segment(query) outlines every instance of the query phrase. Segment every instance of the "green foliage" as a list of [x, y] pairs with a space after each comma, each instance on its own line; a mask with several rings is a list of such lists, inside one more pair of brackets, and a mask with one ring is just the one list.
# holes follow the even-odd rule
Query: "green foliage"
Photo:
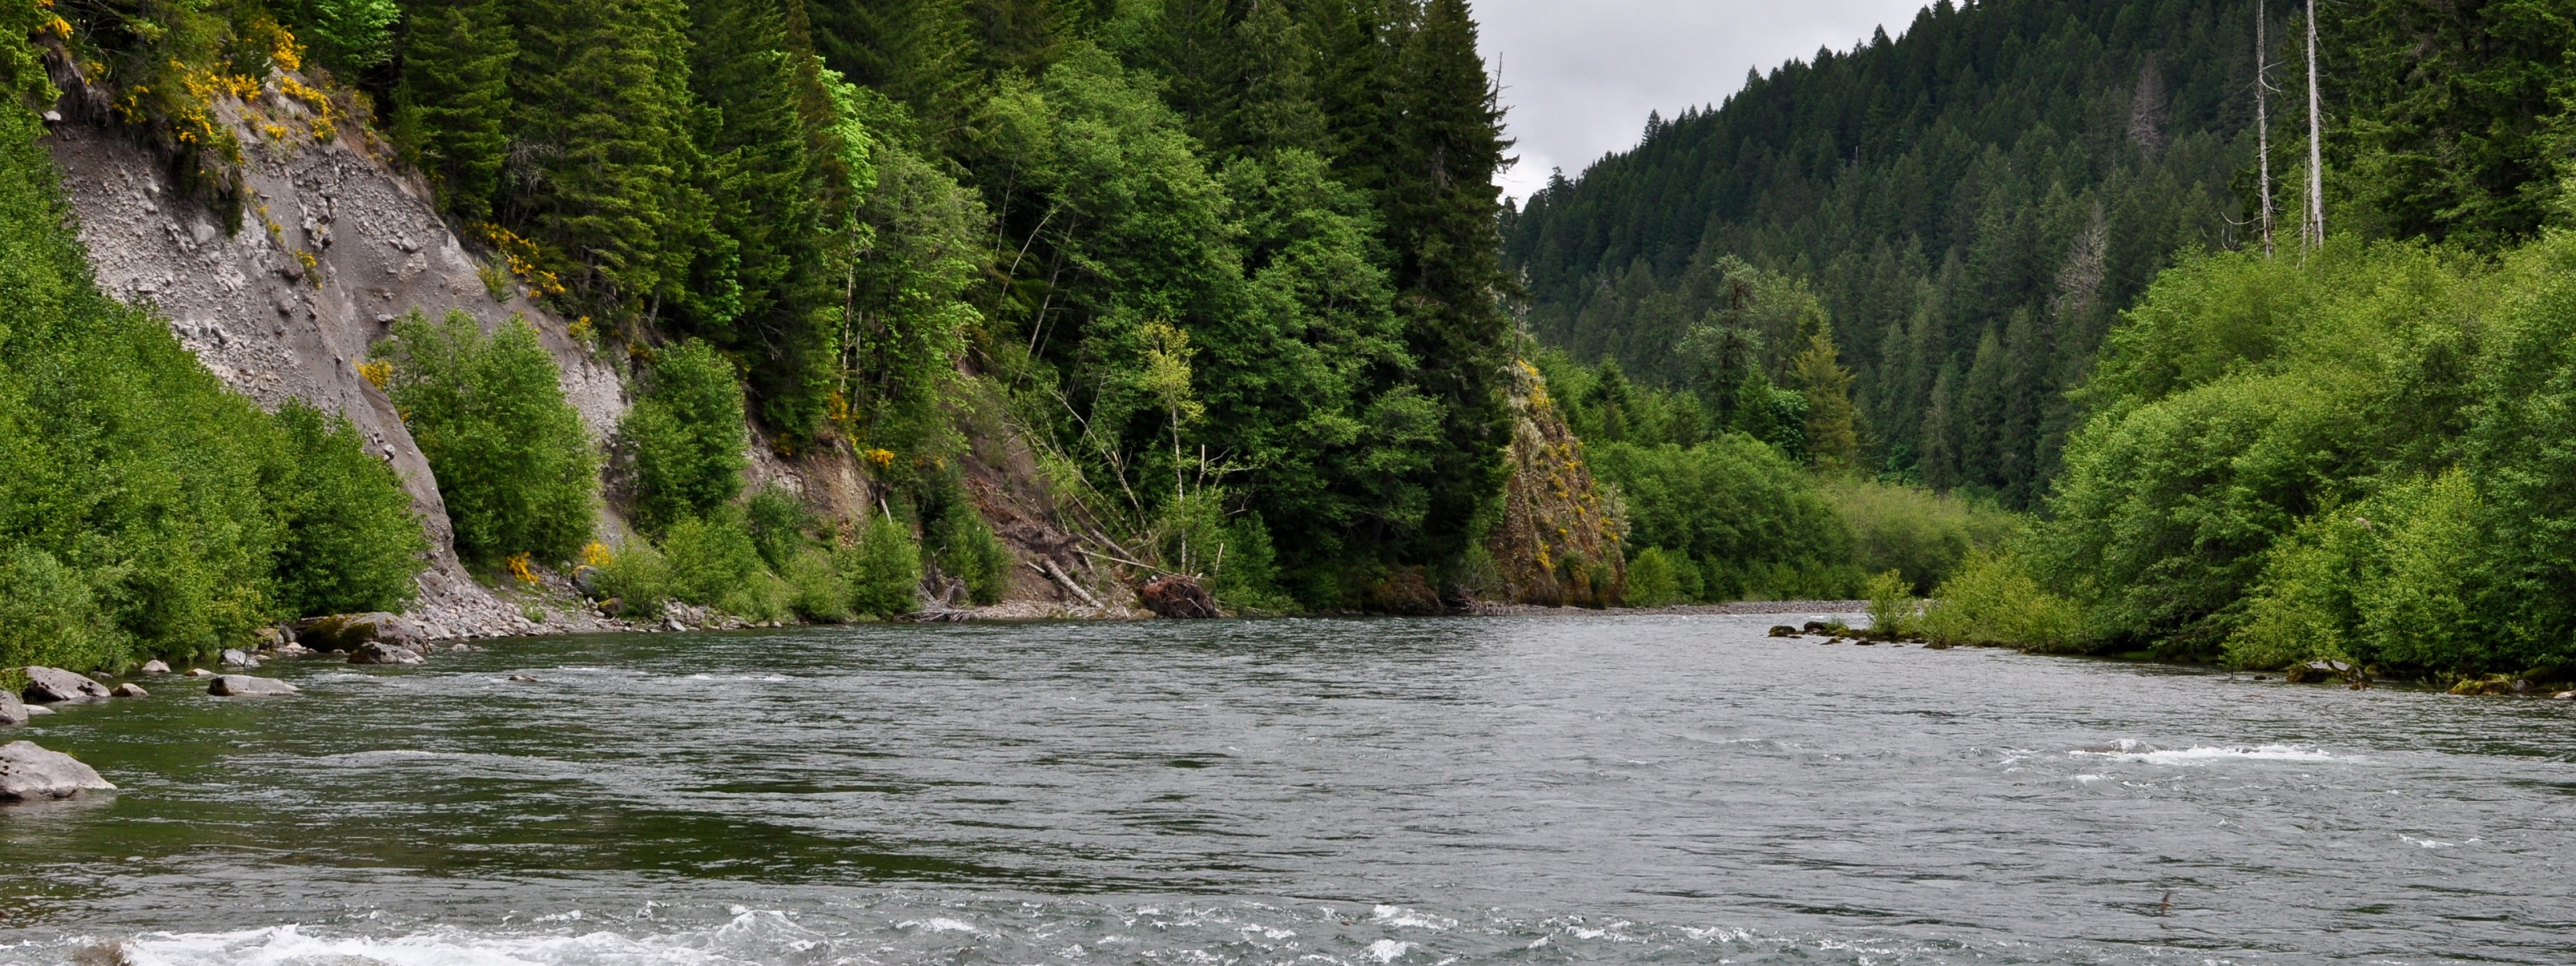
[[[408, 160], [426, 174], [443, 208], [470, 224], [491, 220], [510, 141], [507, 132], [512, 113], [510, 67], [516, 55], [516, 40], [501, 0], [414, 0], [408, 11], [401, 72], [393, 96], [393, 139]], [[506, 286], [493, 297], [505, 297]]]
[[393, 0], [278, 0], [271, 6], [307, 46], [310, 54], [324, 66], [348, 74], [350, 80], [393, 59], [395, 26], [406, 11]]
[[1993, 505], [1953, 495], [1936, 494], [1924, 488], [1872, 481], [1844, 481], [1825, 484], [1823, 489], [1852, 535], [1856, 564], [1868, 573], [1898, 572], [1917, 595], [1931, 592], [1974, 550], [1999, 550], [2027, 526], [2022, 518]]
[[951, 498], [928, 523], [924, 549], [943, 576], [964, 581], [974, 602], [982, 606], [999, 602], [1008, 589], [1017, 559], [968, 501]]
[[703, 516], [734, 499], [741, 491], [749, 446], [742, 393], [733, 364], [708, 344], [693, 340], [657, 352], [645, 388], [619, 427], [620, 444], [632, 455], [635, 523], [647, 533], [660, 534], [682, 517]]
[[796, 495], [773, 483], [764, 488], [745, 503], [744, 514], [748, 530], [763, 560], [773, 571], [785, 574], [790, 563], [813, 544], [806, 531], [814, 525], [813, 515]]
[[1871, 576], [1864, 588], [1864, 595], [1868, 601], [1869, 631], [1875, 637], [1890, 639], [1906, 636], [1916, 630], [1920, 605], [1914, 583], [1898, 571], [1890, 570]]
[[2081, 605], [2044, 589], [2015, 555], [1979, 552], [1965, 560], [1956, 573], [1935, 591], [1934, 598], [1919, 617], [1919, 632], [1934, 644], [2008, 646], [2041, 653], [2072, 653], [2087, 649], [2092, 644]]
[[1859, 588], [1862, 573], [1853, 563], [1852, 536], [1833, 506], [1806, 475], [1768, 446], [1741, 435], [1731, 435], [1692, 447], [1609, 444], [1591, 448], [1593, 472], [1623, 493], [1630, 515], [1629, 545], [1659, 547], [1700, 564], [1703, 600], [1842, 598]]
[[1685, 595], [1679, 572], [1686, 568], [1697, 568], [1686, 556], [1657, 547], [1647, 547], [1634, 554], [1628, 562], [1625, 603], [1630, 607], [1647, 608], [1662, 607], [1684, 602], [1692, 595]]
[[63, 564], [46, 552], [23, 546], [7, 547], [0, 558], [0, 665], [15, 668], [30, 665], [84, 668], [113, 668], [129, 659], [128, 639], [110, 625], [85, 575]]
[[280, 613], [292, 617], [403, 610], [415, 599], [429, 544], [394, 471], [366, 451], [363, 439], [345, 417], [327, 416], [301, 402], [289, 402], [276, 414], [287, 469], [270, 489], [270, 505], [282, 524], [284, 539], [278, 550], [276, 604]]
[[790, 590], [788, 607], [798, 617], [806, 621], [822, 623], [844, 623], [853, 617], [852, 598], [843, 575], [836, 568], [831, 554], [817, 547], [808, 546], [789, 559], [776, 571]]
[[[2242, 244], [2250, 215], [2255, 16], [2240, 0], [2184, 0], [2158, 4], [2023, 0], [1926, 6], [1909, 26], [1763, 72], [1715, 108], [1649, 120], [1639, 145], [1551, 183], [1503, 225], [1508, 267], [1526, 271], [1532, 333], [1584, 360], [1617, 359], [1640, 384], [1731, 392], [1744, 382], [1741, 369], [1707, 383], [1700, 356], [1672, 351], [1693, 329], [1724, 324], [1747, 300], [1733, 264], [1811, 280], [1813, 297], [1832, 316], [1839, 363], [1854, 373], [1862, 463], [1936, 486], [1991, 492], [2016, 509], [2037, 505], [2055, 473], [2058, 442], [2081, 416], [2060, 395], [2079, 381], [2114, 318], [2184, 246]], [[1770, 331], [1759, 344], [1773, 385], [1796, 387], [1782, 364], [1809, 344], [1805, 334]], [[1725, 426], [1736, 425], [1723, 399], [1711, 399]]]
[[921, 552], [909, 530], [889, 517], [870, 517], [859, 539], [835, 552], [833, 562], [845, 586], [849, 609], [857, 614], [880, 618], [909, 614], [917, 607]]
[[606, 599], [621, 601], [623, 616], [653, 618], [661, 616], [665, 602], [673, 595], [673, 575], [668, 559], [649, 542], [639, 538], [613, 553], [609, 561], [600, 567], [599, 589]]
[[765, 604], [754, 579], [768, 575], [738, 509], [726, 506], [708, 517], [686, 517], [672, 523], [661, 547], [669, 566], [671, 596], [684, 603], [717, 607], [742, 616], [753, 616], [736, 608], [747, 601]]
[[435, 324], [416, 312], [394, 324], [391, 337], [374, 348], [374, 356], [393, 365], [386, 388], [435, 474], [455, 532], [456, 551], [468, 560], [490, 565], [521, 552], [556, 561], [571, 559], [590, 538], [597, 495], [597, 457], [578, 413], [568, 404], [558, 382], [558, 369], [529, 324], [515, 319], [487, 337], [473, 317], [457, 311]]

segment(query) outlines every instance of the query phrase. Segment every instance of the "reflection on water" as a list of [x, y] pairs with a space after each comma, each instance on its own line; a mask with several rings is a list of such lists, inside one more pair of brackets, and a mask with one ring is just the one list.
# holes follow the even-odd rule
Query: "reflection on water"
[[2564, 961], [2576, 932], [2576, 712], [2561, 703], [2303, 687], [2167, 669], [1979, 651], [1839, 646], [1765, 638], [1768, 617], [1605, 618], [856, 628], [510, 642], [415, 669], [271, 664], [305, 690], [295, 699], [223, 702], [168, 685], [148, 699], [67, 710], [14, 733], [82, 756], [124, 790], [92, 803], [0, 811], [0, 965], [66, 963], [109, 942], [136, 964], [1335, 962], [2059, 962]]

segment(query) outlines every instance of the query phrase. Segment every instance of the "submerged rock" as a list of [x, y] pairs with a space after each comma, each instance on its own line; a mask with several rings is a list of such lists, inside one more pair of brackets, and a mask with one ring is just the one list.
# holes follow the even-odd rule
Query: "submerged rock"
[[0, 691], [0, 726], [11, 726], [24, 724], [28, 719], [28, 709], [17, 695]]
[[1799, 629], [1795, 627], [1786, 625], [1775, 625], [1769, 629], [1768, 636], [1774, 638], [1787, 638], [1799, 636]]
[[1222, 616], [1213, 598], [1196, 579], [1180, 575], [1166, 575], [1147, 583], [1138, 590], [1139, 597], [1147, 609], [1160, 616], [1168, 618], [1195, 619], [1215, 618]]
[[84, 676], [53, 668], [30, 666], [24, 670], [30, 681], [22, 695], [27, 702], [41, 704], [68, 702], [99, 702], [109, 699], [109, 691], [105, 686]]
[[185, 674], [186, 677], [195, 678], [200, 678], [212, 676], [213, 672], [202, 668], [191, 668]]
[[409, 648], [373, 642], [358, 646], [350, 655], [349, 663], [357, 665], [415, 665], [425, 663], [425, 657]]
[[215, 677], [207, 692], [214, 696], [257, 696], [290, 695], [299, 692], [296, 687], [284, 681], [241, 675], [222, 675]]
[[116, 789], [92, 768], [68, 755], [47, 750], [27, 740], [0, 746], [0, 801], [20, 802], [68, 799], [87, 791]]

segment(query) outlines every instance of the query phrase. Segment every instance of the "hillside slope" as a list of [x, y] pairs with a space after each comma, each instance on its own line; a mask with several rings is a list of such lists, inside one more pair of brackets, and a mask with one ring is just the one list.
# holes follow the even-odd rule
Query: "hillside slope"
[[[1848, 53], [1826, 52], [1755, 78], [1718, 108], [1649, 123], [1641, 144], [1537, 193], [1507, 226], [1507, 260], [1527, 278], [1534, 333], [1586, 360], [1617, 358], [1632, 377], [1714, 393], [1698, 360], [1674, 350], [1689, 330], [1730, 307], [1722, 256], [1808, 280], [1831, 315], [1841, 357], [1854, 371], [1869, 465], [1944, 486], [1990, 491], [2025, 506], [2042, 494], [2071, 415], [2059, 395], [2081, 379], [2117, 308], [2130, 304], [2180, 247], [2235, 247], [2250, 238], [2255, 8], [2243, 0], [1994, 0], [1961, 8], [1941, 0], [1894, 41], [1882, 33]], [[1767, 347], [1775, 369], [1798, 347]]]

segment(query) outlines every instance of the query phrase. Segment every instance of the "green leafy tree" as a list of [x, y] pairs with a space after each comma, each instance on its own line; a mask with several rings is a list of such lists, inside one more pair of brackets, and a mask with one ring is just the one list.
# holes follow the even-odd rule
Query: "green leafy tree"
[[406, 12], [395, 0], [282, 0], [277, 9], [323, 66], [349, 74], [354, 81], [358, 75], [389, 63], [393, 57], [395, 28]]
[[300, 401], [282, 407], [276, 417], [287, 467], [271, 490], [270, 501], [286, 535], [278, 555], [276, 595], [279, 612], [296, 617], [406, 609], [417, 596], [416, 576], [427, 567], [428, 542], [394, 471], [366, 450], [363, 439], [345, 417], [327, 416]]
[[416, 312], [394, 324], [392, 337], [376, 346], [373, 356], [392, 365], [386, 388], [438, 480], [461, 557], [488, 565], [522, 553], [553, 561], [571, 560], [590, 539], [597, 496], [597, 456], [580, 418], [560, 389], [558, 368], [528, 323], [516, 318], [488, 336], [470, 315], [456, 311], [435, 324]]
[[633, 458], [635, 523], [648, 533], [658, 534], [683, 518], [704, 517], [740, 494], [749, 445], [742, 391], [733, 364], [705, 342], [689, 341], [657, 353], [645, 388], [619, 427], [620, 441]]

